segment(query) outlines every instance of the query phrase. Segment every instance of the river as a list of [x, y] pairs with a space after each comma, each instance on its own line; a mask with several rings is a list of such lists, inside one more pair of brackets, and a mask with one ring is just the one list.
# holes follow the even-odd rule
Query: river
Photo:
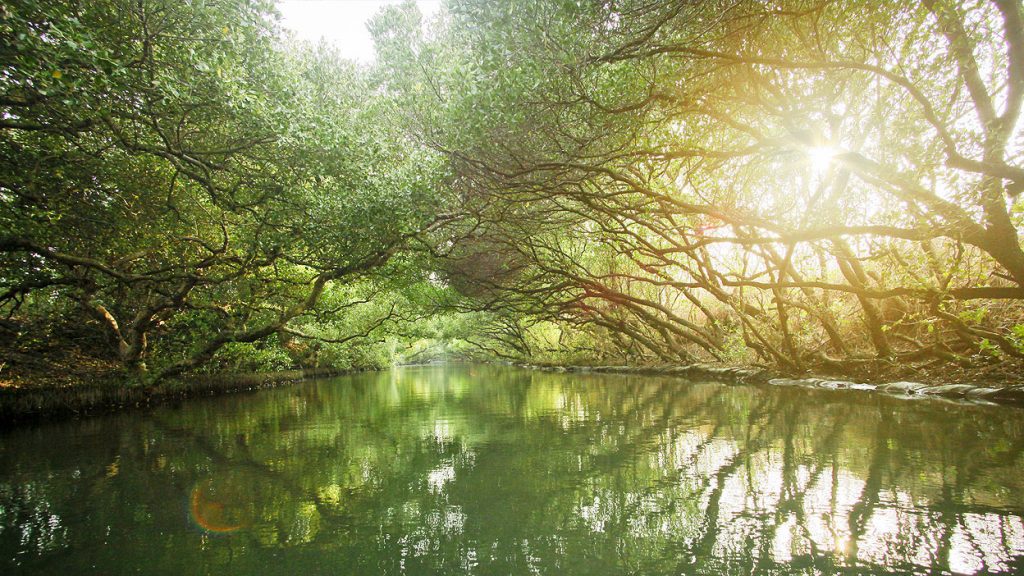
[[452, 365], [356, 375], [255, 392], [184, 401], [175, 405], [20, 427], [0, 432], [0, 574], [587, 574], [1024, 574], [1024, 409], [898, 398], [872, 393], [721, 384], [662, 377], [547, 373], [477, 365]]

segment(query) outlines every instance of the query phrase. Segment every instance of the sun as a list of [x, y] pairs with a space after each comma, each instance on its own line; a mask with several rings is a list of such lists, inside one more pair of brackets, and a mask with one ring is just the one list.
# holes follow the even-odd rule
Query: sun
[[807, 149], [806, 153], [810, 164], [815, 173], [820, 173], [826, 171], [831, 164], [833, 159], [837, 152], [836, 148], [829, 146], [815, 146]]

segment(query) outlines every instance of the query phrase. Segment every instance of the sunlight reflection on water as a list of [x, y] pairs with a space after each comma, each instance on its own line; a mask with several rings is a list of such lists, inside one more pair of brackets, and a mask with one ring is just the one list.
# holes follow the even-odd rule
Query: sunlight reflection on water
[[1024, 569], [1024, 420], [1016, 409], [903, 401], [873, 395], [686, 382], [666, 378], [549, 374], [477, 366], [396, 370], [98, 418], [20, 428], [0, 435], [0, 565], [24, 573], [133, 572], [308, 574], [641, 574], [1021, 573]]

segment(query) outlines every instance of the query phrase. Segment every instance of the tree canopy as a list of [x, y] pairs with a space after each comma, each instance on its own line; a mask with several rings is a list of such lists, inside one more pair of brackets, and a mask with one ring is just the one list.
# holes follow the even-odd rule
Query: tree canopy
[[270, 1], [14, 1], [0, 10], [0, 306], [4, 344], [13, 359], [41, 346], [86, 350], [147, 381], [195, 370], [325, 363], [337, 366], [376, 365], [450, 350], [460, 354], [555, 363], [684, 363], [702, 361], [760, 363], [788, 371], [873, 371], [930, 365], [992, 365], [1024, 358], [1024, 254], [1021, 243], [1024, 137], [1019, 120], [1024, 99], [1024, 32], [1021, 3], [1010, 0], [855, 3], [851, 1], [449, 0], [429, 27], [412, 2], [386, 7], [368, 24], [377, 45], [377, 63], [361, 68], [328, 49], [287, 40]]

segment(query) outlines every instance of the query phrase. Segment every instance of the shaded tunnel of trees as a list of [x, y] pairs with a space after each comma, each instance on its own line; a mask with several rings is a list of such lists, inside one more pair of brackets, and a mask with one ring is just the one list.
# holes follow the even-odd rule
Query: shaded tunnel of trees
[[200, 371], [263, 370], [293, 366], [364, 367], [450, 355], [554, 363], [756, 363], [784, 371], [865, 374], [924, 367], [1016, 365], [1024, 356], [1024, 251], [1021, 247], [1024, 136], [1019, 120], [1024, 99], [1024, 14], [1017, 0], [878, 2], [841, 1], [449, 0], [430, 23], [410, 3], [386, 7], [369, 24], [377, 46], [377, 63], [360, 67], [327, 48], [289, 39], [271, 1], [13, 0], [0, 7], [0, 340], [6, 373], [49, 365], [108, 372], [146, 383]]

